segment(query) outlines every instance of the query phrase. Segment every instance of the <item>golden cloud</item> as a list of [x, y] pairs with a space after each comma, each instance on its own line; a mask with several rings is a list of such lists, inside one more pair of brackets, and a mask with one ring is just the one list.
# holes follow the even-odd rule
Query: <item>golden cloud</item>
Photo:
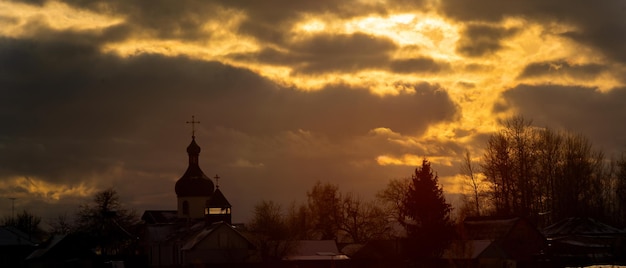
[[121, 23], [125, 20], [120, 17], [114, 17], [74, 8], [64, 3], [53, 1], [45, 1], [45, 4], [41, 6], [36, 6], [9, 1], [2, 1], [0, 4], [0, 18], [5, 18], [0, 21], [0, 35], [4, 36], [15, 37], [30, 36], [31, 24], [35, 22], [56, 30], [71, 30], [78, 31], [99, 30]]
[[92, 196], [97, 190], [94, 186], [87, 185], [84, 181], [74, 185], [51, 183], [35, 177], [11, 177], [0, 180], [0, 188], [5, 190], [0, 194], [8, 198], [8, 197], [21, 199], [40, 199], [47, 202], [55, 202], [67, 198], [71, 198]]

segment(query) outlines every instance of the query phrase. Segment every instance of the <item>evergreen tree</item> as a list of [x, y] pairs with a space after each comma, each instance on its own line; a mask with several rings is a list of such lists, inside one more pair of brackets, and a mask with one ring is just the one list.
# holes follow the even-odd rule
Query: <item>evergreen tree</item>
[[450, 217], [451, 209], [451, 205], [447, 203], [443, 195], [443, 189], [438, 183], [438, 176], [434, 175], [429, 162], [425, 158], [421, 167], [418, 167], [411, 179], [411, 183], [403, 201], [402, 210], [407, 219], [405, 226], [407, 233], [407, 255], [422, 260], [426, 260], [440, 257], [443, 252], [453, 238], [455, 233], [452, 221]]

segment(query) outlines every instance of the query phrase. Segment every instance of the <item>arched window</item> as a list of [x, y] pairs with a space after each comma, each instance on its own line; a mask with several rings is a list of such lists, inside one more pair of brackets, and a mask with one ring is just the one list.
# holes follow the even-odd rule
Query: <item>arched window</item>
[[188, 201], [183, 201], [182, 206], [183, 215], [189, 215], [189, 205]]

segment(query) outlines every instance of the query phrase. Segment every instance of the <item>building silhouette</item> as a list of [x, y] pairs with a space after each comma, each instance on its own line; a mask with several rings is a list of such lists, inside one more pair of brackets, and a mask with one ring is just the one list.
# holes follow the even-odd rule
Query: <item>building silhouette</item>
[[[231, 209], [231, 205], [219, 188], [219, 185], [215, 185], [211, 179], [205, 175], [199, 166], [199, 156], [201, 149], [195, 140], [195, 136], [192, 136], [192, 140], [187, 149], [189, 160], [187, 169], [181, 178], [175, 183], [175, 190], [177, 197], [177, 218], [185, 220], [200, 220], [204, 219], [210, 223], [221, 221], [232, 224]], [[219, 180], [219, 176], [217, 174], [214, 179]]]
[[147, 263], [150, 267], [163, 267], [196, 266], [227, 267], [244, 266], [258, 261], [256, 250], [253, 244], [232, 225], [231, 205], [219, 187], [219, 175], [214, 177], [215, 183], [203, 172], [199, 165], [200, 146], [196, 142], [194, 124], [199, 123], [192, 118], [192, 135], [190, 144], [186, 148], [189, 157], [187, 169], [175, 184], [174, 189], [177, 199], [177, 210], [147, 210], [142, 214], [143, 225], [141, 237], [141, 247]]

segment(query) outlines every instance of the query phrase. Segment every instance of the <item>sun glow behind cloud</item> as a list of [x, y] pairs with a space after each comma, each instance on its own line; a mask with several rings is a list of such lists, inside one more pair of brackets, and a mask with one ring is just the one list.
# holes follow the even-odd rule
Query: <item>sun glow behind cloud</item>
[[[391, 39], [402, 47], [409, 46], [415, 46], [419, 48], [418, 52], [437, 59], [452, 60], [460, 58], [454, 53], [455, 43], [458, 38], [458, 27], [445, 21], [443, 18], [433, 14], [428, 14], [413, 13], [409, 14], [401, 14], [391, 15], [387, 17], [368, 17], [345, 22], [345, 33], [363, 32], [378, 36], [383, 36]], [[417, 55], [397, 55], [400, 56], [409, 57]]]
[[[424, 156], [434, 163], [448, 167], [454, 165], [458, 152], [442, 151], [431, 144], [451, 143], [472, 150], [473, 155], [480, 155], [475, 136], [492, 133], [498, 128], [497, 120], [517, 112], [513, 106], [494, 112], [494, 106], [502, 101], [502, 93], [522, 83], [532, 85], [548, 84], [586, 86], [604, 92], [624, 85], [620, 74], [604, 70], [595, 76], [581, 77], [567, 73], [566, 64], [574, 68], [606, 62], [600, 53], [567, 37], [564, 33], [575, 32], [576, 27], [558, 22], [540, 24], [521, 18], [506, 18], [496, 23], [480, 23], [460, 24], [434, 12], [406, 12], [383, 15], [370, 15], [346, 19], [330, 14], [305, 14], [287, 30], [286, 39], [276, 43], [264, 42], [239, 30], [248, 17], [246, 13], [217, 8], [201, 25], [197, 38], [161, 37], [153, 31], [142, 29], [132, 30], [127, 39], [111, 41], [101, 46], [102, 52], [128, 57], [144, 54], [156, 54], [174, 57], [181, 56], [200, 60], [215, 61], [249, 70], [287, 88], [305, 91], [320, 90], [330, 86], [344, 86], [356, 89], [365, 89], [380, 97], [416, 94], [411, 85], [425, 82], [447, 94], [457, 108], [458, 113], [450, 120], [431, 124], [423, 133], [398, 133], [399, 130], [378, 126], [372, 132], [385, 138], [386, 146], [398, 146], [411, 153], [393, 152], [383, 146], [369, 159], [381, 166], [418, 166]], [[253, 55], [269, 48], [288, 54], [291, 45], [318, 35], [349, 35], [358, 33], [391, 41], [397, 48], [389, 53], [389, 60], [402, 60], [423, 58], [430, 59], [447, 67], [441, 71], [429, 72], [393, 72], [385, 62], [378, 66], [352, 71], [335, 71], [312, 73], [297, 72], [294, 65], [264, 61], [262, 57], [242, 59], [232, 55]], [[26, 37], [35, 38], [33, 28], [44, 26], [55, 30], [99, 33], [108, 28], [127, 22], [125, 17], [99, 14], [74, 8], [58, 2], [48, 1], [41, 7], [5, 1], [0, 3], [0, 35], [8, 37]], [[479, 56], [466, 55], [459, 51], [459, 45], [469, 25], [490, 27], [515, 32], [509, 36], [496, 40], [501, 48]], [[37, 179], [10, 178], [10, 183], [30, 185], [20, 190], [53, 200], [68, 196], [82, 196], [94, 190], [84, 185], [68, 186], [49, 184]], [[550, 69], [550, 75], [519, 77], [531, 63], [545, 63], [545, 67]], [[242, 158], [234, 162], [233, 166], [248, 167], [266, 167], [263, 163]], [[318, 139], [303, 126], [304, 130], [296, 136], [312, 143]], [[306, 149], [326, 146], [302, 145]], [[612, 66], [611, 70], [625, 69], [619, 66]]]
[[[337, 72], [312, 75], [295, 73], [291, 67], [274, 65], [259, 61], [240, 61], [227, 56], [233, 54], [259, 51], [267, 45], [237, 33], [237, 28], [245, 16], [224, 11], [221, 17], [229, 19], [216, 28], [215, 22], [207, 22], [206, 29], [212, 29], [212, 35], [204, 42], [183, 42], [174, 40], [136, 39], [123, 43], [108, 45], [106, 50], [129, 56], [141, 53], [155, 53], [173, 56], [181, 55], [207, 60], [217, 60], [236, 66], [249, 69], [286, 87], [302, 90], [318, 90], [330, 85], [342, 84], [356, 88], [368, 88], [374, 95], [397, 95], [401, 93], [411, 93], [412, 89], [404, 87], [403, 83], [415, 83], [426, 82], [439, 85], [460, 108], [457, 120], [432, 125], [421, 137], [413, 137], [416, 142], [430, 140], [452, 142], [471, 147], [472, 135], [490, 133], [498, 128], [497, 120], [517, 113], [513, 108], [494, 115], [492, 107], [501, 100], [500, 94], [519, 83], [518, 78], [524, 67], [533, 62], [551, 61], [565, 58], [574, 59], [581, 64], [597, 61], [598, 56], [588, 51], [580, 53], [584, 48], [559, 35], [564, 31], [571, 31], [573, 27], [554, 23], [549, 28], [518, 18], [508, 18], [501, 23], [490, 26], [517, 30], [517, 34], [502, 40], [502, 50], [485, 57], [473, 58], [458, 54], [458, 43], [465, 26], [458, 25], [434, 13], [410, 13], [363, 17], [345, 20], [330, 15], [318, 16], [304, 16], [303, 20], [292, 27], [290, 36], [292, 43], [319, 33], [349, 34], [363, 33], [378, 37], [388, 38], [399, 46], [392, 56], [393, 59], [408, 59], [420, 57], [427, 57], [449, 64], [452, 69], [438, 73], [395, 73], [384, 70], [363, 70], [349, 73]], [[550, 83], [567, 84], [580, 83], [592, 86], [600, 85], [600, 90], [606, 90], [622, 84], [615, 76], [605, 74], [583, 82], [568, 76], [526, 79], [525, 83], [545, 83], [547, 78]], [[469, 70], [470, 65], [483, 66], [483, 70]], [[413, 165], [411, 161], [403, 161], [408, 165]]]

